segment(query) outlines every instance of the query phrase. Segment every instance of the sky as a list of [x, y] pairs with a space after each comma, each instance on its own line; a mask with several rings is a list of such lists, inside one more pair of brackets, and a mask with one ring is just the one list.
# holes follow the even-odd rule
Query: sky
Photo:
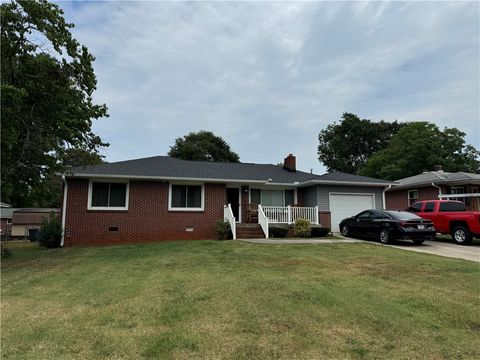
[[111, 145], [103, 152], [108, 162], [167, 154], [175, 139], [193, 131], [208, 130], [225, 139], [243, 162], [280, 163], [290, 152], [297, 156], [297, 169], [322, 174], [326, 168], [317, 160], [318, 133], [329, 124], [340, 120], [342, 113], [350, 112], [375, 121], [430, 121], [441, 127], [456, 127], [465, 132], [467, 142], [480, 149], [480, 6], [478, 2], [149, 2], [60, 2], [59, 6], [64, 10], [67, 21], [76, 24], [72, 33], [96, 58], [94, 65], [98, 83], [94, 98], [97, 103], [106, 103], [111, 117], [94, 121], [93, 130]]

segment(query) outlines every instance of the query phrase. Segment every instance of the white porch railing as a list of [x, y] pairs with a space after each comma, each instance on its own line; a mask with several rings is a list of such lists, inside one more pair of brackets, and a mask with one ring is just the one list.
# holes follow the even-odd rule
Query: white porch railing
[[269, 218], [266, 216], [264, 211], [261, 205], [258, 205], [258, 222], [260, 225], [265, 235], [265, 238], [269, 239]]
[[269, 220], [269, 223], [284, 223], [289, 224], [293, 223], [300, 218], [309, 220], [312, 224], [319, 224], [318, 206], [312, 207], [296, 207], [288, 206], [284, 207], [276, 206], [263, 206], [262, 208], [266, 216]]
[[224, 220], [229, 222], [234, 240], [236, 239], [236, 221], [230, 204], [224, 206]]

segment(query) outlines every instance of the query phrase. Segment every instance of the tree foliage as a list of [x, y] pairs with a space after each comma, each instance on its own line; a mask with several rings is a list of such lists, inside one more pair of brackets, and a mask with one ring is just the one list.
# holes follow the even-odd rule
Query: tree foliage
[[225, 140], [220, 137], [216, 136], [211, 132], [207, 131], [201, 131], [197, 132], [192, 132], [181, 138], [176, 138], [174, 146], [170, 147], [169, 156], [186, 160], [220, 161], [231, 162], [239, 162], [239, 156], [231, 150], [229, 145]]
[[65, 150], [62, 161], [63, 166], [67, 168], [72, 167], [82, 167], [92, 165], [99, 165], [103, 163], [103, 156], [95, 152], [91, 152], [87, 150], [79, 148], [70, 148]]
[[424, 171], [432, 171], [435, 165], [441, 165], [445, 171], [455, 172], [459, 171], [474, 172], [480, 168], [480, 163], [479, 159], [480, 153], [475, 147], [466, 143], [464, 138], [466, 134], [455, 128], [446, 128], [442, 131], [434, 124], [427, 122], [413, 122], [405, 124], [391, 140], [386, 148], [374, 154], [359, 172], [362, 175], [391, 180], [395, 180], [419, 174]]
[[362, 168], [370, 157], [378, 151], [386, 147], [393, 135], [398, 132], [402, 125], [395, 121], [391, 122], [379, 121], [381, 122], [373, 122], [367, 119], [360, 119], [357, 115], [349, 113], [344, 113], [340, 122], [331, 124], [321, 131], [318, 137], [319, 142], [318, 149], [318, 159], [326, 166], [328, 171], [340, 171], [355, 174]]
[[65, 21], [62, 10], [56, 5], [43, 0], [34, 1], [13, 1], [1, 4], [1, 105], [2, 109], [1, 160], [2, 200], [20, 206], [48, 205], [48, 195], [42, 199], [45, 188], [54, 191], [56, 185], [52, 183], [52, 174], [63, 169], [64, 156], [69, 148], [81, 149], [90, 153], [95, 153], [103, 146], [109, 146], [91, 131], [92, 120], [108, 116], [106, 106], [93, 104], [92, 95], [96, 87], [96, 79], [92, 65], [94, 58], [85, 46], [80, 45], [72, 36], [70, 29], [74, 26]]

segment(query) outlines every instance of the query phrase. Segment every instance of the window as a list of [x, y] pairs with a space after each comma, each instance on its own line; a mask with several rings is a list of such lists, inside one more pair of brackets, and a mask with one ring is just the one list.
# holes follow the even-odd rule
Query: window
[[439, 211], [443, 212], [458, 211], [465, 211], [466, 209], [464, 204], [460, 202], [441, 202], [440, 204]]
[[294, 204], [294, 190], [285, 190], [285, 206], [289, 206], [287, 205], [293, 206]]
[[416, 203], [418, 204], [414, 204], [414, 205], [409, 207], [408, 211], [411, 212], [420, 212], [422, 207], [422, 203]]
[[357, 215], [357, 217], [359, 220], [363, 220], [370, 219], [371, 217], [371, 212], [369, 211], [365, 211]]
[[411, 205], [418, 201], [418, 190], [409, 190], [408, 193], [408, 205]]
[[427, 202], [425, 206], [424, 212], [433, 212], [434, 210], [435, 203], [433, 202]]
[[90, 182], [89, 191], [89, 198], [88, 209], [93, 210], [127, 210], [128, 206], [128, 183], [106, 182]]
[[261, 204], [261, 190], [259, 189], [251, 189], [250, 196], [251, 196], [250, 201], [251, 203], [256, 204]]
[[172, 184], [170, 188], [170, 193], [169, 210], [191, 210], [196, 211], [203, 210], [203, 185], [174, 185]]
[[295, 201], [294, 190], [272, 190], [250, 189], [250, 203], [260, 204], [263, 206], [282, 206], [294, 205]]
[[375, 211], [370, 213], [372, 213], [372, 218], [375, 219], [391, 219], [391, 216], [384, 212], [380, 211]]
[[[450, 193], [453, 194], [464, 194], [464, 188], [462, 187], [451, 187], [450, 189]], [[453, 198], [452, 196], [451, 200], [460, 201], [464, 202], [464, 198], [460, 197], [461, 198]]]

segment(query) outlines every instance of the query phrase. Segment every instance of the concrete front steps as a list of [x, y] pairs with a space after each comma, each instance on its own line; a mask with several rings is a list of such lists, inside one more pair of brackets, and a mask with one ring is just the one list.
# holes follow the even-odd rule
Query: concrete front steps
[[236, 224], [236, 235], [237, 239], [254, 239], [265, 238], [265, 236], [261, 227], [259, 224]]

